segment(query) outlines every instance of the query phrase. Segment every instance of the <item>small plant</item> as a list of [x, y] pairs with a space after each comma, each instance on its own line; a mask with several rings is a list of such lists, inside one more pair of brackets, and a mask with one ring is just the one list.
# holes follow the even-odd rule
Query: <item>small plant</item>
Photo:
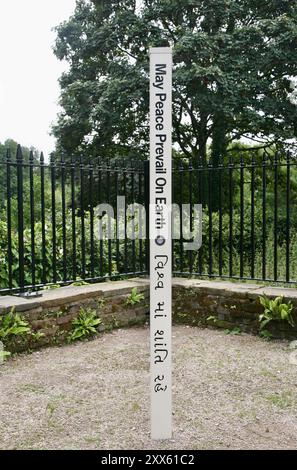
[[219, 319], [215, 316], [210, 316], [208, 317], [207, 317], [206, 321], [209, 322], [211, 322], [216, 323], [218, 320]]
[[241, 331], [240, 327], [235, 327], [232, 329], [226, 329], [225, 332], [226, 334], [231, 335], [241, 335], [242, 331]]
[[102, 296], [100, 299], [99, 297], [96, 301], [97, 308], [99, 309], [103, 308], [106, 302], [106, 298], [105, 300]]
[[2, 342], [0, 342], [0, 364], [6, 360], [6, 358], [10, 356], [12, 354], [8, 351], [5, 351], [3, 348], [4, 346]]
[[259, 333], [260, 337], [268, 341], [271, 339], [272, 339], [273, 335], [266, 329], [261, 329]]
[[5, 351], [4, 348], [6, 344], [11, 338], [21, 336], [28, 335], [32, 334], [31, 329], [28, 322], [20, 315], [15, 313], [15, 309], [13, 307], [8, 313], [0, 317], [0, 342], [2, 345], [0, 352], [0, 361], [3, 361], [12, 354], [8, 351]]
[[77, 317], [72, 322], [73, 330], [69, 336], [69, 341], [81, 340], [91, 335], [96, 333], [98, 327], [102, 322], [100, 318], [97, 315], [96, 311], [91, 309], [85, 309], [81, 308], [79, 313]]
[[38, 331], [36, 332], [30, 331], [30, 335], [33, 340], [37, 342], [40, 338], [44, 337], [46, 335], [42, 332], [38, 332]]
[[44, 285], [43, 290], [47, 290], [58, 289], [62, 286], [58, 284], [51, 284], [47, 286], [45, 286]]
[[284, 321], [288, 323], [293, 327], [294, 325], [294, 321], [292, 315], [293, 306], [291, 302], [287, 303], [283, 301], [283, 297], [277, 297], [274, 299], [270, 299], [264, 295], [259, 298], [260, 303], [264, 308], [264, 312], [259, 315], [260, 328], [260, 336], [268, 339], [272, 336], [270, 332], [265, 327], [272, 321]]
[[69, 285], [76, 287], [84, 286], [85, 285], [89, 285], [89, 283], [85, 281], [81, 280], [80, 281], [76, 281]]
[[134, 287], [133, 289], [132, 287], [131, 294], [126, 298], [125, 303], [125, 305], [134, 305], [141, 302], [145, 297], [142, 293], [138, 293], [137, 288], [138, 287]]
[[0, 339], [4, 341], [8, 338], [13, 336], [22, 335], [26, 335], [30, 333], [31, 329], [28, 322], [20, 315], [14, 313], [14, 307], [11, 311], [3, 316], [0, 316]]

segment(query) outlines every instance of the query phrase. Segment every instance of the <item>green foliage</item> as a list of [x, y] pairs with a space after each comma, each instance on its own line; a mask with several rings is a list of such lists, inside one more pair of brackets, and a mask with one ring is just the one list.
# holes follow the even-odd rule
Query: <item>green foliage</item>
[[31, 329], [28, 322], [19, 314], [16, 314], [13, 308], [10, 312], [0, 317], [0, 340], [4, 341], [8, 339], [12, 336], [22, 335], [26, 335], [30, 333]]
[[132, 288], [131, 293], [126, 299], [125, 301], [125, 305], [132, 305], [132, 306], [141, 302], [145, 298], [143, 294], [142, 293], [138, 293], [137, 287], [133, 287], [135, 288]]
[[[35, 242], [35, 276], [37, 284], [42, 283], [43, 271], [45, 272], [46, 279], [51, 280], [53, 275], [53, 253], [52, 244], [51, 209], [47, 208], [45, 215], [45, 234], [46, 238], [45, 251], [45, 257], [43, 260], [42, 251], [42, 226], [41, 222], [36, 222], [34, 226]], [[7, 288], [9, 279], [8, 273], [7, 228], [6, 217], [5, 213], [0, 213], [0, 288]], [[56, 222], [56, 258], [57, 280], [63, 282], [63, 262], [64, 258], [63, 245], [63, 232], [62, 213], [57, 203]], [[24, 238], [24, 244], [25, 284], [30, 285], [32, 281], [31, 234], [30, 223], [25, 221]], [[73, 264], [72, 221], [72, 217], [71, 210], [67, 210], [65, 215], [66, 221], [66, 251], [65, 255], [67, 272], [72, 274]], [[17, 287], [19, 276], [18, 251], [18, 233], [16, 227], [13, 227], [11, 234], [12, 252], [13, 261], [12, 266], [12, 275], [13, 287]], [[82, 255], [82, 238], [81, 217], [77, 214], [75, 218], [76, 228], [76, 267], [77, 277], [82, 276], [82, 267], [81, 263]], [[91, 272], [90, 267], [91, 263], [90, 232], [90, 216], [88, 211], [84, 217], [85, 227], [84, 231], [85, 237], [86, 267], [85, 273], [87, 277], [91, 277]], [[104, 276], [108, 271], [108, 240], [102, 240], [102, 271]], [[100, 265], [100, 240], [94, 238], [94, 255], [93, 259], [94, 265], [98, 269]], [[114, 275], [117, 271], [116, 261], [116, 247], [114, 242], [112, 249], [112, 272]], [[120, 253], [124, 252], [124, 242], [121, 240], [119, 244]], [[135, 244], [136, 254], [139, 247], [139, 241], [136, 239]], [[47, 289], [59, 287], [59, 284], [47, 286]], [[49, 205], [50, 198], [46, 197], [45, 204]], [[121, 257], [120, 269], [123, 264], [124, 257]], [[128, 255], [131, 248], [131, 243], [128, 243]], [[17, 214], [12, 219], [17, 221]], [[84, 282], [79, 280], [80, 286]], [[98, 270], [95, 275], [99, 275]]]
[[82, 280], [78, 281], [76, 281], [71, 284], [71, 286], [78, 287], [86, 285], [89, 285], [89, 283]]
[[73, 15], [58, 27], [55, 53], [58, 58], [69, 62], [69, 70], [60, 78], [62, 111], [54, 130], [60, 146], [70, 153], [84, 151], [90, 155], [127, 155], [136, 154], [145, 156], [148, 144], [148, 51], [150, 46], [173, 46], [174, 57], [173, 88], [173, 138], [184, 154], [205, 157], [207, 144], [211, 140], [214, 160], [223, 153], [229, 143], [243, 136], [251, 136], [265, 143], [284, 141], [296, 135], [297, 108], [289, 101], [290, 85], [289, 76], [297, 76], [297, 13], [296, 2], [289, 0], [278, 1], [212, 0], [144, 0], [138, 9], [136, 0], [118, 1], [79, 0]]
[[38, 331], [36, 332], [30, 331], [30, 335], [33, 340], [37, 342], [40, 338], [44, 337], [46, 335], [43, 333]]
[[225, 332], [227, 335], [241, 335], [242, 332], [240, 327], [235, 327], [231, 329], [226, 329]]
[[292, 315], [293, 306], [291, 302], [284, 302], [282, 297], [277, 297], [274, 299], [270, 299], [265, 295], [259, 298], [260, 303], [264, 308], [264, 313], [259, 315], [260, 329], [260, 333], [265, 337], [269, 336], [269, 332], [267, 332], [266, 328], [268, 324], [272, 321], [283, 321], [289, 323], [293, 328], [294, 322]]
[[208, 316], [206, 320], [207, 322], [211, 322], [215, 323], [219, 320], [218, 319], [216, 316], [210, 315], [212, 316]]
[[262, 338], [268, 341], [272, 339], [273, 337], [272, 333], [268, 331], [268, 330], [264, 328], [265, 329], [260, 330], [259, 334], [261, 338]]
[[[10, 152], [11, 161], [16, 161], [16, 155], [18, 143], [11, 139], [7, 139], [3, 144], [0, 141], [0, 189], [5, 188], [6, 184], [6, 173], [5, 166], [1, 164], [6, 161], [7, 151], [9, 148]], [[36, 162], [37, 160], [37, 150], [33, 147], [29, 149], [28, 147], [21, 146], [24, 162], [28, 162], [29, 158], [30, 151], [32, 151], [33, 161]], [[17, 191], [17, 178], [16, 171], [11, 170], [11, 179], [10, 183], [11, 189], [11, 193], [12, 197], [16, 195]], [[5, 200], [2, 196], [0, 199], [0, 211], [3, 209]]]
[[[34, 335], [29, 324], [20, 314], [16, 314], [14, 308], [9, 312], [4, 315], [0, 315], [0, 341], [4, 345], [2, 346], [7, 347], [12, 339], [16, 339], [21, 337]], [[11, 352], [7, 350], [0, 350], [0, 361], [4, 360], [11, 355]]]
[[61, 286], [58, 284], [51, 284], [47, 286], [42, 287], [44, 288], [42, 289], [47, 290], [59, 289]]
[[69, 336], [69, 341], [81, 340], [92, 335], [96, 333], [98, 327], [102, 322], [98, 316], [95, 310], [89, 309], [85, 309], [81, 308], [79, 313], [77, 317], [72, 321], [72, 325], [73, 329]]
[[0, 349], [0, 363], [5, 361], [7, 357], [11, 356], [11, 353], [8, 351], [7, 351]]

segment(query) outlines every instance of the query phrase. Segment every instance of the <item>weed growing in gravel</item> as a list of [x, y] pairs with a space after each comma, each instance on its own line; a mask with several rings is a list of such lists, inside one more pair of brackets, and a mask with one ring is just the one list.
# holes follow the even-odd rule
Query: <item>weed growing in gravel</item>
[[231, 329], [226, 329], [225, 332], [227, 335], [241, 335], [242, 332], [240, 328], [239, 327], [235, 327]]
[[278, 407], [284, 409], [293, 406], [295, 403], [295, 401], [290, 394], [283, 394], [285, 393], [280, 394], [274, 393], [276, 394], [267, 395], [266, 398], [269, 401], [274, 405]]

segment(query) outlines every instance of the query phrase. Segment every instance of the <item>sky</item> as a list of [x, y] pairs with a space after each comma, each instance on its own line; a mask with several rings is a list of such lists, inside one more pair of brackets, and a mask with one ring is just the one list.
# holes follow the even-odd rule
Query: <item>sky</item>
[[47, 155], [55, 148], [55, 138], [49, 135], [51, 123], [55, 121], [59, 108], [58, 104], [59, 92], [58, 78], [68, 65], [57, 60], [52, 51], [52, 47], [55, 40], [55, 32], [51, 29], [70, 16], [75, 6], [75, 0], [0, 0], [0, 140], [2, 144], [7, 138], [11, 138], [26, 146], [33, 146]]

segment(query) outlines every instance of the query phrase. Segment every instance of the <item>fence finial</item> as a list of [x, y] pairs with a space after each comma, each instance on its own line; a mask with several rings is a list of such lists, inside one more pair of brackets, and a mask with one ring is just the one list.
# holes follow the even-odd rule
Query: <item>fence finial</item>
[[44, 156], [43, 152], [41, 152], [40, 157], [40, 163], [43, 164], [44, 162]]
[[34, 159], [33, 151], [31, 150], [30, 149], [29, 158], [29, 162], [32, 163], [33, 163]]
[[22, 149], [20, 144], [18, 144], [17, 149], [16, 156], [16, 160], [20, 162], [24, 159], [23, 158]]
[[6, 161], [9, 162], [11, 161], [11, 153], [10, 148], [7, 148], [6, 153]]

